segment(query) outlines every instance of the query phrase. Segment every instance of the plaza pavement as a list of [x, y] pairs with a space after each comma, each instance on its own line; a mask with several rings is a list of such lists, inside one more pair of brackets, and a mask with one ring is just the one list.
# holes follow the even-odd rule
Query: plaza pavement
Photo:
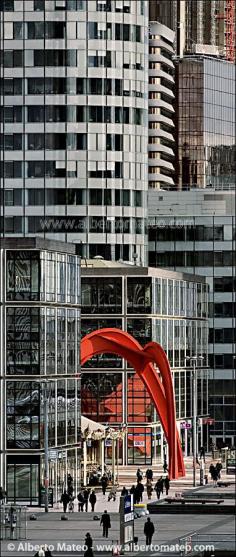
[[[46, 514], [43, 509], [37, 509], [28, 508], [28, 519], [33, 512], [37, 517], [37, 521], [28, 520], [28, 539], [19, 542], [14, 540], [1, 542], [0, 557], [33, 557], [36, 551], [36, 546], [46, 543], [54, 548], [52, 552], [53, 557], [71, 556], [78, 557], [85, 555], [82, 549], [86, 532], [91, 532], [94, 544], [94, 555], [101, 557], [113, 554], [110, 546], [103, 552], [101, 546], [105, 541], [109, 545], [116, 544], [120, 537], [119, 528], [119, 505], [120, 485], [116, 501], [107, 502], [109, 489], [104, 497], [101, 490], [97, 491], [97, 502], [95, 508], [95, 513], [88, 512], [78, 513], [77, 500], [75, 500], [75, 513], [67, 513], [68, 521], [61, 521], [62, 511], [62, 506], [59, 502]], [[182, 515], [181, 513], [173, 515], [162, 515], [160, 510], [160, 514], [150, 516], [155, 526], [155, 533], [153, 537], [153, 546], [152, 550], [145, 549], [144, 524], [146, 519], [142, 517], [134, 521], [134, 535], [139, 539], [134, 553], [128, 553], [129, 556], [133, 555], [142, 557], [168, 555], [172, 557], [180, 554], [175, 549], [179, 543], [180, 538], [193, 534], [192, 541], [199, 544], [212, 544], [216, 547], [223, 548], [235, 549], [235, 523], [234, 516], [222, 514], [218, 515], [210, 514]], [[187, 489], [192, 489], [192, 480], [191, 459], [188, 460], [186, 470], [186, 477], [171, 482], [169, 495], [172, 496]], [[111, 515], [111, 525], [108, 540], [104, 540], [99, 520], [94, 520], [94, 515], [100, 516], [106, 508]], [[208, 485], [202, 488], [205, 491], [212, 491], [216, 497], [230, 491], [234, 494], [235, 484], [228, 488], [220, 487], [214, 488], [211, 480]], [[136, 482], [136, 466], [123, 471], [124, 482], [127, 488]], [[152, 467], [154, 474], [154, 482], [163, 472], [161, 464]], [[235, 477], [226, 475], [223, 469], [221, 480], [235, 481]], [[161, 548], [164, 543], [170, 548], [162, 553]], [[147, 503], [146, 488], [142, 502]], [[206, 468], [208, 470], [212, 458], [208, 458]], [[199, 470], [197, 475], [198, 491], [199, 489]], [[152, 501], [156, 499], [154, 491]], [[145, 472], [146, 467], [141, 469]]]

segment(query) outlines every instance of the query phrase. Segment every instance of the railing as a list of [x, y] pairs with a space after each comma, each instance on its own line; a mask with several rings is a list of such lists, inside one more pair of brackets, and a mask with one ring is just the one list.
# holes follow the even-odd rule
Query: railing
[[179, 538], [179, 547], [180, 549], [179, 554], [184, 556], [185, 555], [190, 555], [200, 556], [204, 557], [205, 553], [212, 552], [212, 556], [216, 550], [235, 552], [235, 535], [233, 532], [231, 533], [224, 532], [218, 533], [201, 534], [201, 532], [193, 532]]
[[27, 539], [27, 508], [25, 507], [13, 505], [0, 505], [0, 540], [5, 540], [9, 539], [13, 540], [22, 539]]

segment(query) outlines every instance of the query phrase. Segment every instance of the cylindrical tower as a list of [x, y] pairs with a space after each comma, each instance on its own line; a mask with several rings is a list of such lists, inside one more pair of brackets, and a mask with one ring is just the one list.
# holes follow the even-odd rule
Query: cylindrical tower
[[81, 244], [81, 255], [89, 257], [100, 255], [108, 259], [122, 259], [145, 263], [147, 242], [145, 233], [146, 199], [148, 184], [147, 168], [148, 122], [148, 4], [146, 0], [60, 0], [8, 1], [1, 3], [2, 36], [1, 43], [1, 131], [3, 140], [1, 146], [1, 177], [5, 203], [5, 234], [18, 235], [42, 235]]
[[173, 103], [174, 99], [174, 65], [172, 59], [174, 51], [174, 32], [163, 25], [156, 23], [152, 23], [150, 27], [149, 42], [149, 144], [148, 148], [149, 154], [149, 188], [155, 189], [166, 188], [170, 187], [174, 185], [174, 168], [173, 164], [174, 158], [174, 139], [173, 135], [174, 127], [174, 123], [173, 119], [174, 113]]

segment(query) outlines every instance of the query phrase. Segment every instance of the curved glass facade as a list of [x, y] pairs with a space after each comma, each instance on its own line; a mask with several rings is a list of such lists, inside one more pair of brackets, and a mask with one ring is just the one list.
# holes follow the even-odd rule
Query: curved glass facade
[[[42, 235], [81, 244], [81, 254], [88, 257], [101, 255], [108, 259], [138, 260], [144, 264], [147, 254], [147, 238], [145, 228], [148, 180], [147, 167], [148, 113], [148, 4], [146, 0], [69, 1], [57, 4], [56, 0], [41, 2], [31, 0], [26, 2], [5, 2], [1, 9], [1, 108], [0, 112], [1, 132], [1, 200], [5, 213], [5, 222], [1, 230], [6, 235]], [[101, 200], [90, 204], [94, 190], [101, 192]], [[140, 196], [141, 202], [135, 203], [136, 193]]]

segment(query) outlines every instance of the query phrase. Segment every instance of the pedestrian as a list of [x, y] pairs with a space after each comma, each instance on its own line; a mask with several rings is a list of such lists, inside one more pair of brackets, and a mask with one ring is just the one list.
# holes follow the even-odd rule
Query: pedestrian
[[163, 494], [164, 488], [164, 479], [162, 475], [160, 478], [161, 493], [162, 494]]
[[121, 492], [121, 496], [127, 496], [128, 494], [128, 489], [127, 491], [126, 487], [123, 487]]
[[164, 483], [166, 492], [166, 496], [168, 496], [168, 494], [170, 487], [170, 480], [168, 475], [167, 475], [164, 480]]
[[75, 497], [74, 499], [73, 495], [71, 495], [69, 500], [69, 504], [68, 508], [69, 512], [74, 512], [74, 501]]
[[137, 484], [134, 491], [134, 504], [139, 504], [140, 500], [140, 491], [138, 485], [140, 484]]
[[108, 497], [108, 501], [112, 501], [110, 500], [116, 501], [116, 490], [115, 486], [112, 486], [109, 493]]
[[147, 479], [146, 487], [147, 491], [147, 496], [149, 500], [151, 499], [152, 495], [153, 488], [152, 487], [152, 483], [151, 479]]
[[217, 472], [217, 479], [220, 479], [221, 477], [222, 464], [219, 462], [217, 462], [215, 467]]
[[61, 497], [61, 502], [63, 505], [63, 512], [66, 513], [68, 504], [70, 499], [70, 498], [67, 492], [65, 491], [64, 491]]
[[137, 470], [136, 476], [137, 478], [137, 482], [141, 481], [143, 476], [142, 472], [141, 471], [139, 467]]
[[139, 499], [142, 503], [143, 497], [144, 487], [141, 481], [140, 480], [137, 484], [137, 490], [139, 494]]
[[92, 548], [93, 544], [93, 541], [90, 533], [88, 532], [87, 531], [84, 544], [86, 547], [86, 549]]
[[91, 511], [94, 512], [94, 510], [97, 498], [96, 497], [95, 491], [93, 489], [92, 492], [91, 492], [89, 497], [89, 501], [91, 505]]
[[84, 502], [85, 504], [83, 493], [80, 491], [77, 497], [78, 501], [78, 510], [79, 512], [83, 512]]
[[110, 516], [107, 512], [107, 510], [104, 510], [104, 512], [101, 518], [100, 523], [103, 527], [103, 537], [108, 537], [108, 532], [109, 528], [111, 528]]
[[157, 498], [159, 501], [160, 497], [160, 496], [162, 488], [162, 483], [161, 478], [159, 478], [156, 483], [154, 488], [156, 492]]
[[199, 454], [201, 460], [202, 457], [205, 463], [205, 449], [202, 445], [202, 447], [200, 447], [200, 456]]
[[106, 491], [108, 483], [107, 477], [104, 475], [103, 474], [101, 481], [102, 491], [104, 496], [106, 495]]
[[163, 468], [164, 473], [167, 473], [168, 471], [168, 467], [166, 459], [165, 461], [164, 459]]
[[144, 526], [144, 533], [146, 537], [146, 546], [150, 546], [152, 542], [152, 538], [155, 531], [154, 525], [149, 516], [147, 519], [147, 521]]
[[3, 505], [6, 498], [6, 493], [7, 492], [3, 491], [3, 487], [1, 485], [0, 490], [0, 505]]
[[214, 465], [211, 472], [211, 476], [213, 481], [213, 486], [216, 487], [217, 487], [218, 473], [218, 472], [215, 466]]
[[87, 513], [88, 509], [89, 493], [89, 491], [86, 487], [83, 492], [84, 504], [85, 506], [85, 510]]
[[146, 476], [147, 480], [151, 480], [152, 482], [153, 478], [153, 473], [152, 469], [147, 469], [146, 474]]

